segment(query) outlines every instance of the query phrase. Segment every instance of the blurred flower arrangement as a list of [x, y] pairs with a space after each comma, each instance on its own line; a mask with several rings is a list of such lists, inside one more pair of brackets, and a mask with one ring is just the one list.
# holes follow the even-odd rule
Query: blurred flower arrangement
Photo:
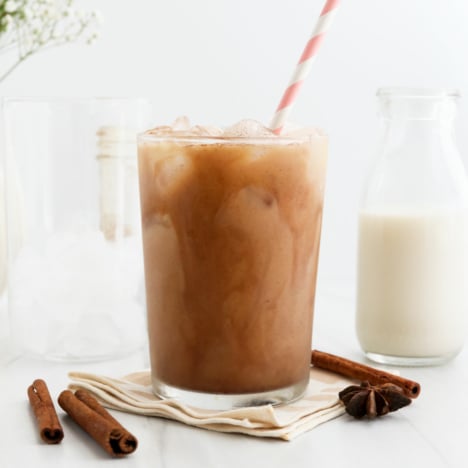
[[100, 21], [100, 17], [98, 11], [85, 11], [74, 7], [74, 0], [0, 0], [0, 54], [8, 54], [12, 56], [5, 67], [0, 68], [0, 83], [24, 61], [37, 52], [82, 39], [91, 44], [97, 37], [96, 29]]

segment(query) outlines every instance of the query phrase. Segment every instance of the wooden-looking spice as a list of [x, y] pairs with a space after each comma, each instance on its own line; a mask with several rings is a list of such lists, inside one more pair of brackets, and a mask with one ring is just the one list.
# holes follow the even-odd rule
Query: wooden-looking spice
[[60, 395], [58, 401], [63, 410], [67, 412], [71, 418], [111, 455], [120, 457], [131, 453], [135, 451], [137, 447], [137, 439], [131, 434], [99, 404], [99, 402], [87, 392], [83, 390], [79, 390], [75, 393], [65, 389]]
[[381, 370], [334, 355], [316, 350], [312, 350], [311, 355], [311, 364], [316, 367], [331, 371], [344, 376], [364, 382], [368, 382], [373, 385], [378, 385], [390, 383], [402, 388], [405, 394], [411, 398], [416, 398], [420, 393], [420, 384], [416, 382], [388, 372]]
[[41, 439], [48, 444], [57, 444], [61, 442], [64, 436], [62, 427], [60, 423], [53, 403], [45, 381], [41, 379], [36, 379], [28, 388], [28, 397], [36, 418], [39, 429]]
[[390, 383], [386, 383], [379, 385], [372, 385], [368, 382], [363, 382], [360, 386], [354, 385], [347, 387], [339, 393], [340, 400], [344, 403], [347, 413], [358, 419], [365, 417], [372, 419], [378, 416], [382, 416], [406, 406], [410, 404], [412, 400], [406, 396], [402, 388], [396, 385]]

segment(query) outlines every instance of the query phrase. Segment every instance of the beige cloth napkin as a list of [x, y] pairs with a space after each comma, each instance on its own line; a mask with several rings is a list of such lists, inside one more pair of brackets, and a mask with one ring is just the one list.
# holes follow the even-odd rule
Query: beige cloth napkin
[[68, 375], [72, 381], [70, 388], [74, 390], [82, 388], [90, 392], [106, 407], [131, 413], [172, 419], [190, 425], [210, 430], [224, 432], [233, 432], [262, 437], [278, 438], [289, 441], [321, 424], [345, 413], [344, 407], [338, 398], [338, 392], [353, 382], [335, 374], [313, 367], [310, 371], [310, 380], [305, 395], [299, 400], [287, 405], [273, 407], [269, 405], [241, 408], [223, 411], [215, 411], [196, 408], [182, 404], [174, 400], [163, 400], [152, 394], [150, 372], [146, 371], [134, 373], [119, 379], [110, 378], [81, 372], [72, 372]]

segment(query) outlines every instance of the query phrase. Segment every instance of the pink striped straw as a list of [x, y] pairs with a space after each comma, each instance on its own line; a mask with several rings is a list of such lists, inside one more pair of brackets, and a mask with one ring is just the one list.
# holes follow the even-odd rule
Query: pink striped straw
[[319, 50], [325, 35], [329, 28], [339, 7], [340, 0], [327, 0], [318, 19], [311, 37], [307, 43], [292, 76], [288, 86], [283, 95], [272, 120], [270, 126], [274, 133], [280, 134], [291, 109], [297, 98], [297, 96], [310, 70]]

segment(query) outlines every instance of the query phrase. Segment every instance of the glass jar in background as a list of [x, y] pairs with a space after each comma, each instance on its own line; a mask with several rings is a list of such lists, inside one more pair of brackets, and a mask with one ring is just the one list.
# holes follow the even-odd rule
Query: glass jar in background
[[113, 98], [93, 99], [39, 99], [5, 99], [3, 105], [6, 163], [8, 265], [7, 275], [9, 315], [13, 342], [21, 353], [54, 360], [96, 360], [119, 357], [146, 345], [143, 278], [136, 153], [136, 134], [150, 125], [150, 105], [146, 100]]
[[97, 132], [97, 158], [99, 166], [99, 203], [100, 219], [99, 226], [106, 239], [110, 241], [114, 240], [120, 236], [128, 237], [134, 235], [140, 226], [139, 206], [135, 199], [135, 193], [138, 193], [138, 179], [137, 162], [135, 156], [135, 129], [118, 126], [101, 126]]
[[359, 216], [358, 272], [356, 325], [359, 342], [367, 357], [379, 363], [403, 365], [425, 365], [440, 364], [454, 357], [461, 350], [465, 338], [467, 309], [467, 258], [468, 234], [467, 230], [468, 188], [465, 172], [454, 139], [453, 125], [458, 95], [456, 91], [395, 88], [378, 90], [380, 109], [385, 127], [382, 147], [365, 186]]
[[[6, 205], [4, 168], [2, 162], [3, 158], [1, 150], [0, 153], [0, 325], [0, 365], [9, 348], [9, 324], [6, 299], [6, 283], [7, 261], [6, 238]], [[2, 135], [1, 137], [1, 122], [0, 124], [0, 141], [4, 140]]]

